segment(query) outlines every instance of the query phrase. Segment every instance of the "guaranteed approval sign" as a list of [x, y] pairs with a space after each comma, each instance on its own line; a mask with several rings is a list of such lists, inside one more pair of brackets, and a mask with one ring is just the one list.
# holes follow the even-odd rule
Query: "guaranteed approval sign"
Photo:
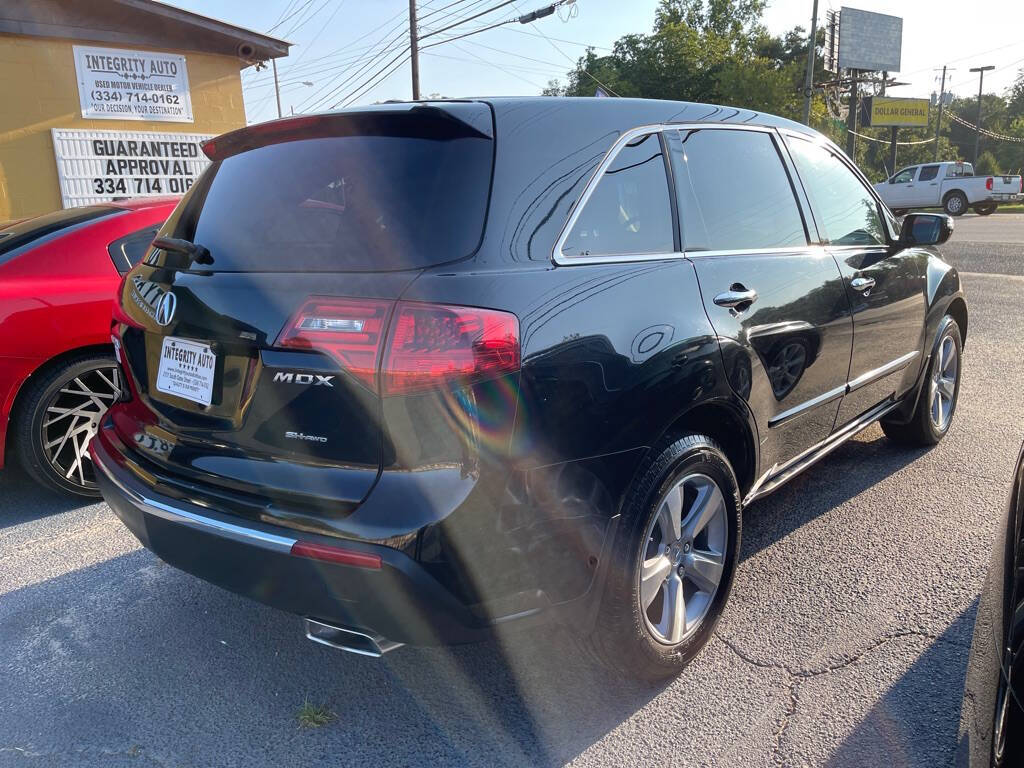
[[929, 116], [929, 99], [902, 98], [875, 96], [871, 98], [870, 115], [870, 125], [874, 127], [881, 126], [916, 127], [927, 127]]
[[81, 46], [73, 46], [82, 117], [92, 119], [136, 120], [150, 121], [193, 122], [193, 116], [185, 57], [177, 54]]
[[152, 196], [181, 195], [187, 191], [210, 162], [201, 149], [201, 142], [213, 137], [205, 134], [144, 132], [140, 131], [103, 131], [51, 128], [63, 206], [67, 208], [104, 202], [117, 198]]

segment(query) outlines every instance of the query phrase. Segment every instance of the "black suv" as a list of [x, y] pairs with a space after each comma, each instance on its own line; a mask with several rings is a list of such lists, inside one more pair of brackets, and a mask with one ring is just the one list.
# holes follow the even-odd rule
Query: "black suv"
[[953, 223], [941, 214], [894, 219], [861, 174], [833, 144], [801, 125], [760, 113], [708, 105], [639, 100], [538, 98], [407, 103], [280, 120], [222, 135], [204, 147], [213, 162], [166, 222], [147, 257], [123, 282], [113, 335], [130, 391], [111, 409], [90, 449], [104, 497], [134, 534], [165, 561], [217, 584], [305, 617], [310, 639], [374, 656], [403, 643], [436, 644], [475, 640], [502, 623], [559, 620], [610, 665], [648, 679], [675, 673], [705, 644], [729, 594], [740, 545], [741, 511], [875, 421], [896, 441], [931, 445], [947, 432], [956, 406], [967, 311], [958, 275], [930, 246], [948, 239]]

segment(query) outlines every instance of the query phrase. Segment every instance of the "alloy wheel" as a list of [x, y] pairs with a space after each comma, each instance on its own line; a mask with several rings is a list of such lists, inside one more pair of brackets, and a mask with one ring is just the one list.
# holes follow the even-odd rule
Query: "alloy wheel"
[[694, 633], [708, 614], [723, 577], [728, 540], [728, 524], [726, 502], [719, 486], [710, 476], [691, 473], [675, 483], [662, 498], [648, 527], [638, 576], [640, 605], [647, 629], [657, 641], [674, 646]]
[[118, 367], [112, 365], [94, 368], [67, 380], [47, 403], [41, 426], [40, 442], [51, 471], [71, 484], [87, 489], [95, 488], [95, 476], [87, 448], [90, 440], [96, 433], [100, 419], [112, 403], [120, 397], [121, 385]]
[[932, 424], [938, 432], [944, 432], [948, 427], [952, 415], [958, 374], [959, 357], [954, 339], [950, 336], [945, 336], [940, 344], [936, 365], [930, 381], [930, 416]]

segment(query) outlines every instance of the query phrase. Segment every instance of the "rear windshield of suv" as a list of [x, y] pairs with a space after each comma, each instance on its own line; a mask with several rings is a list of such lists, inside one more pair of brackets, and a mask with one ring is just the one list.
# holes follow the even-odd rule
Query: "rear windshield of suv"
[[491, 139], [457, 119], [433, 120], [418, 133], [417, 118], [408, 115], [402, 128], [389, 134], [329, 136], [287, 141], [244, 151], [212, 164], [185, 205], [199, 212], [184, 212], [174, 234], [206, 247], [213, 258], [212, 271], [380, 271], [419, 268], [464, 258], [474, 252], [482, 236], [491, 180], [493, 151]]

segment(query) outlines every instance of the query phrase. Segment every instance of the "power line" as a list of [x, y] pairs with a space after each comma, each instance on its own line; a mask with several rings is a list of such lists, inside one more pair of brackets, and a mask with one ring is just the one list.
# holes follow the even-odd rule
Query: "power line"
[[[582, 72], [592, 79], [597, 85], [613, 96], [621, 96], [608, 86], [600, 81], [599, 79], [580, 65], [578, 61], [574, 61], [560, 48], [538, 27], [533, 27], [554, 49]], [[521, 12], [518, 5], [513, 6]]]
[[[351, 95], [349, 99], [342, 105], [346, 107], [373, 88], [381, 84], [392, 74], [408, 60], [410, 56], [406, 56], [399, 61], [395, 65], [376, 81], [372, 82], [365, 88], [359, 92]], [[332, 108], [336, 107], [342, 102], [337, 102]]]
[[364, 57], [366, 61], [357, 69], [346, 77], [342, 73], [302, 102], [299, 106], [300, 111], [308, 106], [317, 108], [332, 98], [342, 88], [371, 66], [378, 60], [393, 50], [395, 45], [407, 35], [407, 29], [402, 23], [402, 29], [394, 34], [396, 28], [393, 27], [374, 43], [375, 52]]
[[314, 0], [305, 0], [301, 6], [297, 7], [294, 11], [277, 22], [267, 30], [266, 34], [270, 33], [284, 22], [293, 17], [311, 4]]
[[[464, 18], [446, 26], [432, 31], [425, 35], [420, 36], [423, 39], [436, 35], [485, 15], [487, 15], [503, 7], [513, 4], [514, 0], [505, 0], [492, 7], [484, 10], [473, 15]], [[514, 21], [511, 19], [503, 23], [508, 23], [508, 21]]]

